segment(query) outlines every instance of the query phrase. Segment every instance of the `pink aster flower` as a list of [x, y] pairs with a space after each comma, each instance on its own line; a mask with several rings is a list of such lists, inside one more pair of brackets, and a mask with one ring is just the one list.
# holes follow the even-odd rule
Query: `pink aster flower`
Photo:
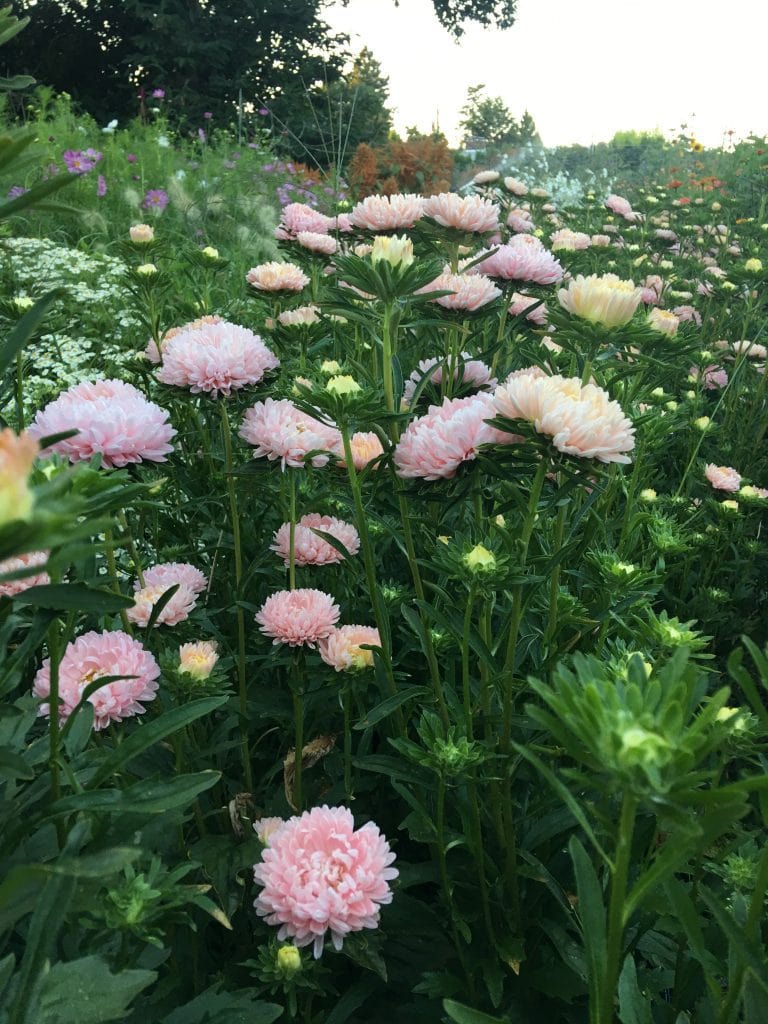
[[308, 231], [302, 231], [297, 234], [296, 240], [301, 247], [311, 252], [326, 255], [331, 255], [336, 252], [337, 246], [336, 240], [330, 235], [326, 234]]
[[530, 236], [518, 235], [505, 245], [501, 246], [477, 265], [477, 270], [490, 277], [506, 280], [518, 280], [543, 285], [559, 282], [563, 276], [563, 268], [553, 254], [542, 246], [536, 238], [534, 245], [526, 240]]
[[283, 208], [280, 223], [275, 232], [275, 237], [280, 240], [294, 240], [300, 232], [308, 232], [326, 234], [333, 228], [333, 218], [327, 216], [303, 203], [290, 203]]
[[681, 305], [673, 308], [672, 312], [676, 315], [681, 322], [692, 322], [701, 327], [702, 321], [701, 314], [691, 305]]
[[715, 364], [710, 364], [702, 368], [692, 366], [689, 370], [689, 376], [697, 381], [701, 380], [706, 390], [714, 390], [721, 389], [727, 385], [729, 379], [727, 371], [723, 368]]
[[[203, 572], [191, 564], [174, 562], [170, 563], [161, 563], [145, 570], [143, 574], [145, 585], [150, 586], [165, 586], [166, 589], [176, 583], [180, 583], [196, 596], [204, 591], [208, 582]], [[138, 590], [140, 585], [135, 584], [133, 589]]]
[[714, 464], [706, 464], [704, 472], [705, 477], [714, 489], [730, 492], [735, 492], [739, 490], [742, 478], [738, 471], [731, 467], [722, 466], [718, 466]]
[[[48, 559], [49, 551], [35, 551], [0, 561], [0, 577], [12, 574], [44, 565]], [[0, 596], [13, 597], [32, 587], [50, 583], [50, 578], [46, 572], [38, 572], [12, 580], [0, 582]]]
[[628, 200], [615, 194], [611, 194], [605, 201], [605, 206], [614, 213], [622, 217], [629, 222], [634, 222], [641, 219], [641, 215], [633, 211], [631, 204]]
[[488, 277], [482, 274], [453, 274], [446, 271], [428, 285], [418, 290], [417, 295], [437, 291], [449, 291], [453, 294], [444, 295], [432, 300], [444, 308], [455, 311], [474, 312], [500, 296], [501, 292]]
[[297, 265], [290, 263], [283, 263], [273, 261], [250, 269], [246, 275], [246, 281], [258, 291], [272, 292], [283, 291], [296, 292], [300, 291], [309, 284], [309, 279]]
[[279, 591], [268, 597], [255, 617], [263, 634], [273, 638], [273, 645], [286, 644], [293, 647], [304, 645], [315, 647], [318, 642], [329, 635], [339, 618], [340, 609], [331, 596], [319, 590], [310, 588], [300, 588], [290, 591]]
[[254, 878], [263, 888], [254, 905], [258, 914], [272, 925], [279, 925], [278, 940], [292, 939], [297, 947], [312, 945], [315, 958], [322, 956], [325, 937], [328, 931], [335, 950], [340, 950], [347, 934], [378, 926], [380, 906], [391, 903], [392, 894], [389, 884], [399, 873], [391, 865], [396, 858], [377, 826], [370, 822], [355, 831], [352, 813], [344, 807], [332, 808], [325, 805], [291, 818], [272, 835], [259, 863], [254, 868]]
[[[99, 633], [92, 630], [70, 643], [65, 650], [59, 666], [59, 717], [63, 721], [70, 715], [79, 702], [87, 685], [102, 677], [119, 675], [126, 677], [101, 686], [87, 698], [94, 708], [94, 729], [101, 730], [111, 722], [144, 713], [143, 703], [154, 699], [158, 688], [159, 666], [152, 655], [136, 640], [121, 631], [108, 631]], [[50, 696], [50, 658], [47, 658], [37, 673], [33, 685], [33, 695], [44, 700]], [[50, 716], [50, 703], [41, 703], [39, 711], [40, 716]]]
[[309, 453], [314, 452], [309, 462], [316, 468], [327, 465], [329, 453], [338, 454], [341, 449], [341, 436], [337, 428], [328, 426], [301, 411], [288, 399], [276, 400], [268, 398], [247, 410], [239, 435], [249, 443], [256, 446], [255, 458], [266, 456], [271, 461], [280, 460], [283, 469], [287, 466], [302, 468]]
[[[491, 370], [486, 364], [479, 360], [473, 360], [469, 352], [462, 352], [459, 365], [455, 367], [453, 374], [454, 381], [461, 380], [462, 384], [480, 390], [492, 390], [498, 383]], [[403, 394], [403, 402], [405, 406], [409, 406], [416, 390], [424, 376], [428, 376], [431, 383], [437, 386], [442, 384], [445, 364], [442, 358], [422, 359], [405, 384]]]
[[282, 326], [310, 326], [320, 322], [320, 307], [311, 304], [284, 311], [278, 315], [277, 320]]
[[150, 568], [144, 574], [144, 587], [139, 582], [134, 583], [134, 607], [127, 609], [128, 620], [142, 627], [147, 627], [155, 606], [165, 592], [178, 583], [178, 588], [163, 607], [155, 622], [155, 626], [164, 625], [173, 626], [187, 619], [197, 603], [197, 597], [206, 588], [207, 580], [203, 573], [195, 567], [187, 563], [165, 563]]
[[[380, 459], [384, 452], [381, 440], [375, 432], [357, 432], [350, 437], [350, 446], [354, 468], [359, 472], [364, 469], [372, 462]], [[338, 464], [343, 467], [346, 465], [342, 457]], [[376, 461], [376, 467], [380, 466], [380, 461]]]
[[449, 192], [428, 197], [423, 203], [423, 214], [442, 226], [465, 232], [483, 233], [498, 230], [500, 209], [498, 205], [489, 200], [476, 195], [461, 196], [456, 193]]
[[356, 228], [372, 231], [394, 231], [409, 228], [423, 216], [424, 197], [413, 194], [397, 194], [390, 196], [369, 195], [354, 207], [349, 216], [350, 224]]
[[264, 845], [268, 845], [271, 839], [276, 833], [285, 823], [284, 819], [275, 816], [273, 817], [263, 817], [253, 823], [253, 827], [260, 842]]
[[593, 458], [605, 463], [628, 463], [632, 460], [625, 454], [634, 448], [634, 427], [624, 414], [618, 403], [610, 399], [604, 390], [593, 384], [582, 385], [579, 378], [548, 377], [532, 372], [524, 373], [510, 378], [496, 390], [493, 400], [498, 415], [511, 419], [522, 419], [532, 424], [536, 432], [551, 438], [553, 446], [560, 452], [582, 458]]
[[509, 211], [506, 221], [507, 226], [513, 231], [519, 233], [529, 233], [535, 231], [535, 226], [531, 219], [530, 212], [521, 208], [515, 208]]
[[431, 405], [427, 414], [412, 421], [405, 430], [394, 451], [394, 459], [398, 475], [402, 477], [434, 480], [453, 477], [461, 464], [476, 459], [478, 448], [482, 445], [506, 440], [508, 436], [494, 429], [485, 422], [496, 415], [492, 398], [483, 392], [467, 398], [445, 399], [441, 406]]
[[585, 250], [589, 248], [591, 244], [591, 236], [582, 232], [575, 232], [565, 227], [554, 232], [550, 235], [550, 239], [553, 251], [560, 250], [569, 250], [576, 251]]
[[105, 467], [120, 467], [145, 460], [163, 463], [174, 448], [168, 443], [177, 432], [168, 422], [168, 412], [145, 398], [137, 388], [123, 381], [111, 379], [82, 383], [71, 387], [37, 414], [29, 429], [31, 436], [39, 438], [77, 428], [78, 434], [52, 445], [51, 449], [69, 458], [70, 462], [85, 461], [100, 452]]
[[189, 388], [192, 393], [208, 393], [215, 399], [218, 394], [229, 396], [232, 391], [260, 382], [266, 372], [279, 366], [279, 360], [256, 334], [244, 327], [224, 321], [189, 327], [166, 339], [162, 347], [162, 363], [156, 372], [157, 380], [166, 384]]
[[503, 183], [506, 190], [518, 196], [523, 196], [527, 194], [529, 190], [527, 186], [520, 180], [510, 176], [504, 178]]
[[[294, 536], [294, 548], [295, 564], [300, 566], [336, 564], [346, 560], [341, 551], [313, 531], [318, 530], [330, 535], [339, 541], [352, 556], [358, 553], [360, 546], [360, 539], [357, 531], [353, 525], [331, 516], [310, 513], [301, 517], [295, 525]], [[290, 565], [290, 523], [284, 523], [274, 535], [270, 548], [282, 557], [286, 566]]]
[[345, 625], [335, 628], [319, 645], [319, 650], [322, 660], [338, 672], [359, 670], [373, 666], [373, 651], [364, 649], [361, 645], [381, 647], [379, 631], [374, 627], [359, 625]]
[[523, 294], [518, 292], [514, 292], [511, 297], [511, 303], [508, 311], [510, 316], [517, 317], [525, 313], [526, 319], [538, 326], [545, 326], [548, 321], [548, 313], [546, 305], [542, 304], [537, 297]]

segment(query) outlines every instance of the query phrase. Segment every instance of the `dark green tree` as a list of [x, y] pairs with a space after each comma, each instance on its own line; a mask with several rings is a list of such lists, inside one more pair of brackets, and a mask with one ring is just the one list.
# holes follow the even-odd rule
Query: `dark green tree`
[[301, 94], [285, 94], [277, 99], [271, 110], [284, 126], [283, 133], [275, 132], [281, 139], [280, 146], [294, 158], [326, 167], [332, 164], [340, 166], [348, 161], [362, 142], [375, 147], [386, 143], [392, 127], [392, 115], [386, 105], [388, 98], [388, 80], [382, 73], [380, 64], [369, 49], [365, 48], [355, 58], [349, 71], [337, 80], [307, 89]]
[[465, 21], [473, 22], [487, 28], [508, 29], [514, 25], [517, 0], [432, 0], [435, 12], [442, 25], [458, 39], [463, 35]]
[[538, 133], [533, 119], [527, 109], [519, 122], [500, 97], [490, 97], [485, 94], [485, 86], [481, 84], [469, 88], [467, 101], [461, 110], [462, 118], [460, 125], [464, 130], [465, 138], [484, 138], [490, 145], [517, 144], [538, 138]]
[[139, 90], [164, 89], [174, 115], [180, 120], [196, 123], [205, 110], [227, 121], [234, 118], [240, 91], [245, 102], [268, 107], [284, 93], [338, 78], [343, 63], [345, 36], [333, 36], [320, 17], [321, 2], [312, 0], [208, 0], [36, 0], [22, 0], [19, 12], [31, 14], [31, 24], [15, 46], [14, 66], [35, 76], [41, 82], [67, 92], [98, 120], [124, 119], [139, 112]]

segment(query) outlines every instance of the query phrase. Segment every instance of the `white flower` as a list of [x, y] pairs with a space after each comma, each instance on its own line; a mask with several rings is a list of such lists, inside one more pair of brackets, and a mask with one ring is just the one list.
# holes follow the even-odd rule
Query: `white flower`
[[160, 135], [157, 139], [157, 144], [162, 148], [169, 148], [171, 144], [169, 138], [164, 135]]
[[118, 119], [113, 119], [106, 126], [102, 128], [102, 132], [108, 134], [113, 134], [118, 124]]

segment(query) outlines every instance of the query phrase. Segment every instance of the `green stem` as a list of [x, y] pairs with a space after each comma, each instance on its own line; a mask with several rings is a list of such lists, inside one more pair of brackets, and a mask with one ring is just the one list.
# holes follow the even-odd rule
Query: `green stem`
[[470, 586], [466, 604], [463, 626], [461, 658], [462, 668], [462, 687], [465, 721], [467, 736], [470, 741], [474, 740], [469, 667], [469, 645], [472, 616], [476, 593], [475, 585], [473, 582]]
[[[118, 580], [116, 561], [114, 551], [114, 544], [113, 535], [111, 530], [105, 531], [105, 550], [110, 581], [110, 589], [117, 595], [122, 596]], [[122, 608], [119, 613], [123, 630], [128, 636], [133, 636], [133, 628], [128, 618], [126, 609]]]
[[[60, 624], [58, 619], [53, 619], [48, 630], [48, 647], [50, 663], [49, 676], [49, 765], [51, 780], [51, 803], [55, 804], [59, 799], [61, 794], [59, 755], [60, 740], [59, 691], [59, 671], [61, 656], [59, 644], [60, 636], [59, 632]], [[63, 848], [66, 837], [63, 819], [57, 818], [56, 823], [57, 840], [60, 849]]]
[[440, 880], [444, 900], [449, 918], [454, 946], [471, 992], [474, 988], [472, 977], [466, 962], [461, 938], [456, 927], [453, 901], [447, 867], [447, 862], [445, 846], [445, 806], [446, 786], [444, 778], [439, 776], [436, 809], [436, 842]]
[[344, 763], [344, 789], [347, 801], [353, 800], [351, 776], [352, 772], [352, 737], [350, 707], [350, 695], [348, 686], [344, 686], [340, 696], [343, 712], [344, 734], [344, 751], [343, 755]]
[[295, 476], [289, 467], [288, 471], [289, 485], [289, 590], [293, 591], [296, 587], [295, 533], [296, 529], [296, 497]]
[[233, 456], [231, 432], [225, 401], [221, 400], [219, 404], [221, 416], [222, 432], [225, 460], [225, 471], [230, 510], [230, 517], [232, 529], [235, 567], [236, 614], [238, 639], [238, 655], [237, 662], [241, 755], [245, 782], [247, 791], [252, 793], [253, 781], [248, 738], [247, 695], [246, 663], [245, 658], [245, 624], [244, 611], [241, 604], [242, 596], [241, 589], [243, 574], [243, 562], [238, 505], [233, 472]]
[[[395, 351], [394, 346], [395, 338], [391, 328], [392, 302], [385, 302], [382, 323], [382, 373], [385, 404], [387, 412], [391, 415], [396, 412], [394, 404], [394, 387], [392, 367], [392, 362]], [[398, 441], [398, 430], [394, 421], [390, 421], [389, 431], [393, 444]]]
[[[303, 697], [298, 688], [300, 678], [296, 678], [292, 689], [294, 721], [295, 747], [293, 795], [293, 804], [300, 814], [303, 807], [302, 774], [303, 730]], [[298, 677], [300, 670], [298, 659], [294, 664], [294, 671]]]
[[141, 562], [138, 553], [132, 534], [128, 526], [124, 509], [120, 509], [117, 514], [118, 522], [125, 535], [124, 539], [132, 560], [133, 565], [140, 587], [144, 588], [145, 582]]
[[17, 423], [17, 433], [21, 433], [24, 428], [25, 423], [24, 416], [23, 393], [23, 354], [21, 351], [16, 354], [16, 390], [15, 399]]
[[611, 882], [608, 913], [607, 954], [602, 983], [599, 990], [599, 1003], [596, 1014], [590, 1015], [595, 1024], [613, 1024], [616, 991], [622, 960], [624, 928], [624, 910], [637, 806], [637, 799], [627, 791], [624, 795], [618, 828]]
[[[551, 573], [547, 630], [545, 637], [545, 647], [549, 661], [552, 661], [554, 639], [557, 631], [559, 589], [561, 568], [561, 563], [559, 559]], [[564, 501], [558, 510], [552, 549], [553, 554], [557, 555], [561, 549], [563, 539], [568, 508], [568, 504]]]

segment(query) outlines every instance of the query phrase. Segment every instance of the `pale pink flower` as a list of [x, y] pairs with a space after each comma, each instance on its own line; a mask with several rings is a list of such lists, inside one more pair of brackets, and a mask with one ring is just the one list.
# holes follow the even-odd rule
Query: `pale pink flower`
[[617, 402], [613, 401], [603, 389], [593, 384], [582, 385], [579, 378], [545, 377], [532, 373], [523, 373], [500, 386], [492, 397], [498, 414], [509, 419], [522, 419], [532, 424], [536, 432], [550, 437], [555, 448], [560, 452], [582, 458], [594, 458], [605, 463], [628, 463], [632, 461], [625, 453], [634, 449], [634, 428]]
[[338, 672], [365, 669], [373, 666], [373, 651], [362, 649], [362, 645], [381, 647], [379, 631], [373, 627], [358, 625], [346, 625], [335, 628], [319, 645], [319, 652], [323, 661]]
[[701, 327], [702, 321], [701, 315], [692, 305], [681, 305], [676, 307], [672, 310], [681, 322], [692, 322]]
[[129, 236], [131, 241], [135, 244], [148, 244], [154, 240], [154, 228], [149, 225], [142, 223], [131, 225], [129, 232]]
[[[166, 331], [161, 340], [161, 346], [180, 333], [195, 330], [199, 330], [207, 325], [214, 324], [218, 324], [224, 322], [220, 316], [215, 315], [206, 315], [185, 324], [183, 326], [171, 328]], [[150, 338], [144, 353], [145, 358], [155, 364], [159, 364], [161, 360], [160, 352], [154, 338]]]
[[[478, 390], [492, 390], [498, 382], [487, 365], [479, 360], [473, 360], [469, 352], [462, 352], [459, 365], [455, 367], [453, 374], [454, 381], [460, 381], [463, 385], [472, 387]], [[431, 383], [437, 386], [442, 385], [445, 360], [439, 357], [434, 358], [421, 360], [404, 385], [403, 402], [406, 407], [410, 404], [416, 389], [424, 377], [428, 376]]]
[[[366, 468], [373, 460], [379, 460], [375, 462], [376, 469], [380, 465], [380, 457], [384, 451], [380, 438], [375, 432], [357, 432], [350, 437], [350, 446], [354, 468], [359, 472]], [[346, 465], [343, 458], [338, 463], [341, 467]]]
[[[542, 246], [538, 239], [527, 241], [531, 236], [518, 235], [484, 259], [477, 266], [476, 270], [489, 277], [527, 282], [543, 285], [554, 284], [563, 278], [563, 268], [553, 254]], [[484, 253], [480, 250], [478, 257]]]
[[418, 290], [417, 295], [438, 291], [449, 291], [453, 294], [444, 295], [432, 300], [448, 310], [474, 312], [500, 296], [501, 292], [486, 275], [478, 274], [453, 274], [446, 271], [428, 285]]
[[[204, 591], [208, 582], [206, 576], [196, 567], [188, 563], [171, 562], [173, 563], [161, 563], [147, 569], [143, 573], [145, 586], [163, 586], [167, 588], [178, 582], [194, 594], [198, 595]], [[134, 590], [138, 590], [141, 584], [135, 583]]]
[[9, 427], [0, 430], [0, 526], [18, 520], [25, 520], [33, 510], [34, 502], [33, 493], [29, 486], [29, 479], [34, 460], [39, 451], [39, 444], [30, 431], [23, 432], [17, 436]]
[[679, 318], [673, 313], [669, 311], [657, 308], [653, 308], [648, 315], [647, 320], [648, 325], [654, 330], [671, 337], [677, 333], [679, 322]]
[[524, 196], [529, 192], [528, 187], [521, 181], [513, 177], [505, 177], [503, 183], [506, 190], [518, 196]]
[[608, 196], [604, 205], [610, 210], [630, 222], [634, 222], [641, 219], [641, 215], [633, 211], [631, 204], [628, 200], [618, 195], [613, 194]]
[[333, 226], [336, 230], [342, 233], [351, 233], [354, 229], [351, 219], [349, 214], [341, 213], [333, 219], [334, 223]]
[[[67, 645], [59, 666], [59, 719], [64, 722], [78, 704], [88, 684], [103, 677], [120, 675], [126, 677], [103, 685], [86, 698], [94, 707], [94, 729], [101, 730], [112, 722], [145, 712], [143, 703], [155, 698], [161, 668], [141, 643], [122, 631], [100, 632], [90, 631]], [[33, 695], [44, 700], [50, 696], [50, 657], [37, 672], [33, 685]], [[39, 715], [50, 716], [50, 703], [41, 703]]]
[[378, 927], [380, 906], [391, 903], [392, 892], [388, 883], [399, 874], [392, 866], [395, 856], [376, 825], [370, 822], [355, 831], [352, 813], [344, 807], [333, 808], [323, 805], [290, 819], [272, 835], [259, 863], [254, 868], [254, 879], [264, 888], [254, 904], [258, 914], [272, 925], [279, 925], [278, 941], [290, 938], [297, 947], [312, 945], [315, 959], [321, 956], [327, 931], [336, 950], [340, 950], [345, 937], [350, 933]]
[[730, 492], [737, 492], [741, 484], [742, 477], [733, 467], [719, 466], [712, 464], [706, 464], [704, 472], [705, 477], [714, 489]]
[[489, 170], [484, 170], [475, 174], [472, 180], [475, 185], [482, 185], [492, 183], [499, 180], [500, 176], [499, 171]]
[[567, 228], [563, 228], [554, 232], [550, 236], [551, 246], [553, 251], [562, 250], [569, 250], [576, 251], [588, 249], [591, 244], [591, 239], [590, 235], [580, 232], [575, 232]]
[[764, 345], [748, 340], [740, 340], [733, 343], [731, 347], [733, 352], [739, 355], [745, 355], [750, 358], [755, 359], [766, 359], [768, 356], [768, 349]]
[[247, 410], [239, 435], [249, 443], [256, 446], [255, 458], [266, 456], [271, 461], [280, 460], [283, 469], [287, 466], [302, 468], [309, 453], [314, 452], [310, 460], [312, 466], [321, 467], [326, 465], [331, 454], [339, 454], [341, 447], [341, 436], [337, 428], [329, 426], [301, 411], [289, 399], [276, 400], [268, 398]]
[[192, 393], [207, 393], [214, 399], [219, 395], [231, 396], [232, 391], [261, 382], [266, 372], [279, 366], [279, 360], [255, 333], [244, 327], [224, 321], [212, 324], [206, 324], [179, 332], [163, 343], [162, 350], [162, 362], [156, 373], [157, 380], [165, 384], [189, 388]]
[[272, 292], [283, 291], [296, 292], [300, 291], [309, 284], [309, 279], [297, 265], [290, 263], [283, 263], [273, 261], [250, 269], [246, 275], [246, 281], [258, 291]]
[[28, 433], [37, 438], [77, 429], [77, 434], [54, 445], [50, 448], [74, 462], [89, 460], [94, 454], [101, 454], [104, 466], [111, 468], [144, 461], [164, 462], [173, 449], [169, 442], [176, 432], [168, 421], [168, 412], [149, 400], [133, 385], [115, 379], [81, 383], [68, 389], [36, 415]]
[[441, 226], [467, 232], [483, 233], [498, 230], [500, 209], [498, 205], [489, 200], [476, 195], [463, 196], [450, 192], [428, 197], [423, 204], [423, 215], [433, 220]]
[[293, 647], [304, 645], [315, 647], [318, 642], [329, 635], [339, 618], [340, 609], [331, 596], [319, 590], [310, 588], [300, 588], [293, 590], [276, 592], [268, 597], [255, 617], [263, 634], [273, 638], [273, 645], [286, 644]]
[[349, 215], [349, 221], [355, 228], [373, 231], [394, 231], [412, 227], [423, 215], [424, 197], [413, 194], [398, 194], [389, 196], [372, 195], [357, 203]]
[[[345, 555], [313, 530], [318, 530], [334, 537], [344, 546], [350, 555], [356, 555], [360, 547], [360, 539], [357, 531], [353, 525], [331, 516], [326, 516], [316, 513], [309, 513], [300, 518], [294, 527], [294, 548], [295, 564], [300, 566], [336, 564], [345, 560]], [[290, 522], [283, 524], [275, 533], [270, 548], [282, 558], [287, 567], [290, 563]]]
[[330, 235], [309, 231], [301, 231], [296, 236], [296, 240], [300, 246], [312, 252], [326, 255], [330, 255], [336, 252], [337, 246], [336, 240]]
[[334, 220], [304, 203], [292, 203], [285, 206], [282, 211], [280, 223], [275, 231], [275, 238], [285, 241], [295, 239], [299, 233], [304, 232], [327, 234], [334, 226]]
[[721, 389], [727, 385], [729, 379], [727, 371], [723, 368], [715, 364], [710, 364], [703, 368], [692, 366], [689, 370], [689, 376], [697, 381], [701, 380], [706, 390], [716, 390]]
[[674, 243], [678, 240], [678, 236], [673, 230], [666, 228], [656, 228], [653, 233], [657, 239]]
[[320, 308], [315, 305], [306, 305], [290, 310], [286, 310], [279, 314], [277, 318], [278, 322], [284, 326], [310, 326], [320, 322]]
[[648, 275], [641, 286], [641, 302], [646, 305], [651, 305], [656, 306], [660, 304], [664, 287], [664, 283], [662, 277], [658, 275]]
[[535, 231], [535, 225], [531, 220], [529, 212], [521, 209], [512, 209], [509, 213], [506, 219], [506, 224], [513, 232], [522, 233], [529, 233]]
[[[41, 566], [47, 562], [49, 551], [34, 551], [0, 561], [0, 577], [28, 569]], [[50, 584], [50, 578], [46, 572], [39, 572], [16, 579], [0, 583], [0, 596], [13, 597], [34, 586]]]
[[398, 475], [402, 477], [434, 480], [453, 477], [461, 464], [475, 459], [480, 445], [505, 441], [508, 437], [485, 422], [496, 415], [491, 397], [483, 392], [467, 398], [445, 399], [441, 406], [431, 405], [427, 414], [412, 421], [405, 430], [394, 451], [394, 459]]
[[569, 282], [568, 287], [558, 291], [558, 299], [562, 307], [577, 317], [612, 328], [626, 324], [631, 319], [641, 300], [642, 290], [634, 285], [633, 281], [622, 280], [616, 274], [607, 274], [602, 276], [594, 275], [584, 276], [579, 274]]
[[[518, 292], [514, 292], [511, 297], [511, 303], [508, 310], [510, 316], [517, 317], [525, 313], [526, 319], [539, 326], [543, 326], [547, 324], [548, 320], [548, 312], [545, 304], [541, 303], [537, 297]], [[532, 305], [536, 307], [531, 309]]]
[[611, 237], [607, 234], [593, 234], [591, 237], [591, 243], [593, 247], [607, 247], [611, 245]]
[[198, 641], [182, 644], [179, 648], [179, 673], [189, 675], [198, 680], [205, 680], [210, 676], [219, 658], [217, 651], [218, 645], [215, 641]]
[[187, 563], [164, 563], [152, 567], [145, 571], [143, 587], [138, 581], [134, 583], [134, 606], [126, 611], [129, 620], [142, 627], [147, 627], [155, 606], [166, 591], [178, 584], [178, 588], [163, 607], [155, 622], [155, 627], [162, 625], [172, 626], [186, 620], [197, 603], [197, 597], [205, 588], [207, 581], [203, 573], [195, 567]]
[[285, 824], [285, 820], [279, 817], [274, 816], [272, 817], [262, 817], [253, 823], [253, 827], [260, 842], [264, 845], [268, 845], [271, 839], [281, 827]]

